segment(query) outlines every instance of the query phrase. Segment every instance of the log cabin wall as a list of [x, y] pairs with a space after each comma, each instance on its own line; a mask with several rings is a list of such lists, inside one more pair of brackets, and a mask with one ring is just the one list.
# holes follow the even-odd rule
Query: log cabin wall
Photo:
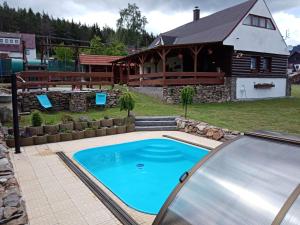
[[[286, 78], [287, 76], [288, 56], [282, 55], [267, 54], [263, 53], [249, 52], [234, 52], [232, 58], [232, 76], [235, 77], [267, 77], [282, 78]], [[266, 57], [271, 59], [271, 71], [262, 71], [261, 69], [257, 71], [251, 71], [251, 57], [256, 57], [260, 58], [259, 63], [259, 68], [263, 68], [263, 65], [262, 58]]]

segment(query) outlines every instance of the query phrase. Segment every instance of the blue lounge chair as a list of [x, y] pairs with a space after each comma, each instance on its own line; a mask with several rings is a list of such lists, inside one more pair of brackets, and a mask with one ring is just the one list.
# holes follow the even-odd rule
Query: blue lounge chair
[[100, 106], [104, 106], [106, 105], [107, 97], [107, 93], [96, 93], [96, 105]]
[[52, 105], [47, 95], [38, 95], [36, 96], [39, 102], [43, 108], [47, 109], [52, 108]]

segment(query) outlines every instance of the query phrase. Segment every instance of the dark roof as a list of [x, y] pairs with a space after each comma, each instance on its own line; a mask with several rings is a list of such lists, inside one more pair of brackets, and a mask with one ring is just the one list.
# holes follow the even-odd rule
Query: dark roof
[[83, 65], [111, 65], [111, 62], [117, 60], [121, 58], [123, 56], [117, 56], [99, 55], [89, 55], [81, 54], [79, 57], [80, 64]]
[[207, 43], [222, 42], [229, 35], [255, 4], [258, 0], [250, 0], [241, 4], [231, 7], [195, 21], [191, 22], [169, 31], [161, 34], [160, 36], [153, 41], [149, 48], [153, 48], [162, 45], [177, 45], [186, 44]]

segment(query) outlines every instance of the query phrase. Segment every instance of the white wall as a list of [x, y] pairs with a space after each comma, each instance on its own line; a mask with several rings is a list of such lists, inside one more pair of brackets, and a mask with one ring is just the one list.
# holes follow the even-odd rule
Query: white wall
[[[224, 45], [229, 45], [234, 46], [235, 50], [245, 51], [262, 52], [274, 54], [290, 55], [289, 54], [288, 48], [271, 14], [263, 0], [258, 0], [254, 7], [250, 11], [236, 28], [224, 41]], [[243, 24], [244, 19], [250, 14], [271, 18], [277, 30], [272, 30], [244, 25]]]
[[27, 59], [36, 59], [36, 49], [27, 49], [27, 50], [29, 53], [30, 54], [26, 55]]
[[[236, 85], [236, 98], [240, 100], [245, 99], [251, 99], [268, 98], [285, 97], [286, 95], [286, 79], [284, 78], [237, 78]], [[266, 89], [256, 89], [255, 90], [254, 85], [259, 83], [272, 83], [276, 86], [275, 87]]]

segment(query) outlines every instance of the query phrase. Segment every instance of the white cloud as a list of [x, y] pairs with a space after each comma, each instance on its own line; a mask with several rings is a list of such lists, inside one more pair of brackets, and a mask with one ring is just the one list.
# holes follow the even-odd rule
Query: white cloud
[[291, 14], [289, 14], [285, 12], [278, 12], [280, 13], [276, 13], [273, 15], [277, 25], [279, 28], [283, 36], [286, 36], [286, 31], [288, 31], [290, 37], [286, 40], [287, 44], [290, 45], [299, 45], [300, 43], [300, 26], [299, 28], [300, 22], [300, 17], [297, 17]]

